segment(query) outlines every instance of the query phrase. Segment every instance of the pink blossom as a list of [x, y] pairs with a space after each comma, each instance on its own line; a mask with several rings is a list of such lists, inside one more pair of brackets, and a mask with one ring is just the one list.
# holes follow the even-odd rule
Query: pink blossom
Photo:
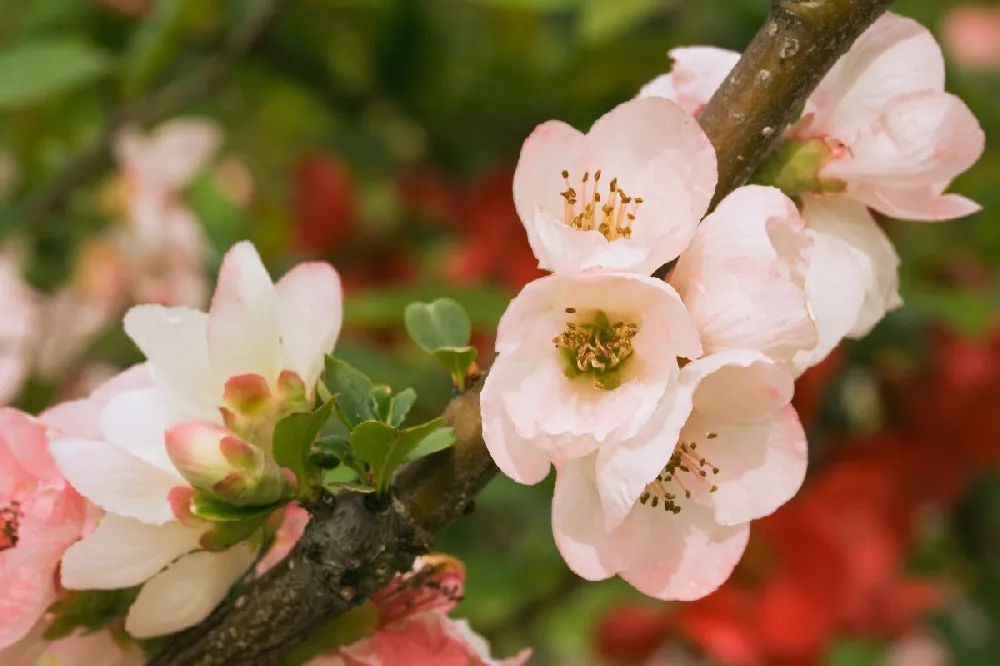
[[945, 46], [954, 61], [963, 67], [994, 70], [1000, 69], [1000, 7], [984, 4], [968, 3], [954, 6], [946, 12], [942, 28]]
[[950, 666], [953, 662], [947, 648], [938, 637], [926, 633], [911, 633], [895, 641], [879, 662], [879, 666]]
[[739, 60], [740, 54], [736, 52], [709, 46], [697, 46], [670, 50], [669, 55], [673, 62], [671, 71], [658, 77], [643, 87], [638, 94], [638, 98], [658, 97], [674, 101], [692, 116], [697, 115]]
[[65, 481], [48, 453], [46, 427], [41, 421], [12, 409], [1, 409], [0, 414], [0, 650], [25, 638], [57, 596], [57, 568], [64, 551], [81, 536], [87, 504]]
[[484, 440], [501, 471], [520, 483], [539, 483], [548, 473], [551, 460], [589, 455], [597, 451], [599, 469], [612, 477], [631, 476], [635, 468], [648, 468], [648, 459], [671, 449], [691, 406], [678, 391], [678, 358], [696, 358], [702, 354], [697, 332], [676, 291], [658, 279], [630, 273], [594, 273], [577, 275], [553, 275], [531, 282], [512, 302], [499, 323], [496, 346], [498, 354], [481, 395]]
[[396, 578], [385, 588], [374, 595], [367, 610], [373, 616], [374, 626], [368, 637], [313, 660], [310, 666], [393, 666], [404, 663], [413, 666], [519, 666], [528, 660], [530, 649], [506, 660], [494, 660], [484, 639], [473, 632], [465, 621], [451, 619], [448, 615], [464, 592], [465, 567], [452, 557], [431, 555], [417, 560], [412, 571]]
[[[649, 456], [645, 468], [632, 470], [640, 486], [623, 482], [617, 489], [618, 504], [610, 504], [603, 498], [598, 455], [557, 463], [557, 479], [551, 515], [556, 544], [571, 569], [590, 581], [618, 575], [642, 592], [661, 599], [690, 600], [706, 596], [725, 581], [743, 553], [749, 533], [749, 521], [769, 514], [794, 495], [803, 480], [806, 466], [806, 439], [790, 401], [794, 384], [787, 366], [755, 351], [735, 350], [712, 354], [687, 364], [681, 371], [681, 391], [691, 396], [693, 408], [676, 447], [660, 447], [658, 461]], [[609, 526], [609, 509], [619, 514], [623, 507], [626, 515]]]
[[0, 319], [0, 405], [8, 404], [18, 393], [30, 370], [33, 338], [37, 333], [39, 296], [23, 281], [20, 274], [21, 266], [17, 251], [10, 247], [2, 247], [0, 251], [0, 311], [3, 315]]
[[774, 358], [789, 360], [799, 351], [814, 348], [818, 338], [806, 292], [806, 271], [810, 264], [812, 246], [803, 221], [791, 200], [775, 188], [748, 185], [733, 192], [701, 224], [690, 247], [682, 254], [669, 281], [680, 295], [697, 326], [706, 352], [739, 349], [759, 350]]
[[[107, 512], [93, 533], [70, 549], [63, 561], [64, 586], [73, 589], [112, 589], [144, 585], [126, 620], [126, 631], [139, 638], [175, 632], [203, 620], [251, 564], [256, 550], [246, 541], [224, 551], [201, 550], [213, 523], [191, 519], [188, 503], [194, 491], [190, 481], [200, 484], [213, 473], [213, 463], [253, 467], [245, 454], [252, 449], [251, 458], [268, 457], [274, 422], [287, 410], [305, 407], [339, 332], [342, 314], [339, 277], [328, 264], [301, 264], [274, 285], [252, 245], [241, 242], [225, 256], [210, 313], [152, 305], [136, 306], [125, 317], [125, 329], [149, 360], [148, 384], [113, 396], [101, 410], [98, 423], [85, 438], [63, 438], [52, 443], [53, 456], [74, 487]], [[189, 449], [191, 444], [210, 440], [226, 449], [219, 458]], [[221, 437], [190, 437], [221, 432]]]
[[209, 246], [197, 220], [178, 195], [203, 167], [217, 149], [220, 139], [218, 127], [209, 121], [186, 119], [168, 121], [146, 136], [131, 128], [123, 130], [116, 139], [115, 156], [121, 166], [126, 182], [126, 226], [112, 236], [129, 266], [130, 287], [136, 301], [198, 307], [203, 305], [208, 292], [203, 266]]
[[823, 177], [844, 182], [847, 195], [885, 214], [898, 218], [931, 221], [961, 217], [979, 211], [979, 205], [957, 194], [942, 194], [954, 178], [976, 163], [984, 148], [985, 136], [974, 116], [960, 99], [944, 91], [944, 58], [931, 32], [913, 20], [889, 12], [873, 24], [827, 74], [809, 100], [799, 136], [822, 138], [834, 150], [819, 174]]
[[514, 202], [540, 267], [560, 274], [600, 268], [649, 274], [678, 255], [686, 247], [712, 197], [716, 182], [715, 150], [697, 123], [677, 105], [656, 98], [627, 101], [605, 115], [585, 134], [560, 121], [550, 121], [537, 127], [524, 143], [514, 178]]

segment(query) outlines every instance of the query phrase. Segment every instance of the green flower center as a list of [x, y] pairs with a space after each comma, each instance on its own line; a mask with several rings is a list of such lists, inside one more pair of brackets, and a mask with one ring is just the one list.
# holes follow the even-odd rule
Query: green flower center
[[[566, 362], [566, 377], [591, 376], [594, 388], [612, 390], [620, 385], [622, 367], [634, 353], [632, 341], [638, 330], [637, 323], [612, 322], [603, 311], [597, 311], [591, 321], [567, 321], [565, 332], [553, 339], [555, 346], [561, 350]], [[576, 314], [576, 308], [566, 308], [566, 314]]]

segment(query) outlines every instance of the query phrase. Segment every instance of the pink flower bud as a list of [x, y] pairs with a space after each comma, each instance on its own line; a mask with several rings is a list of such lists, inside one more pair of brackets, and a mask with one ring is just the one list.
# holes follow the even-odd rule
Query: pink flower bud
[[210, 492], [221, 499], [236, 505], [264, 505], [277, 501], [289, 491], [289, 483], [274, 460], [265, 451], [231, 434], [226, 428], [198, 422], [185, 422], [172, 427], [166, 431], [166, 446], [168, 454], [181, 475], [196, 488]]

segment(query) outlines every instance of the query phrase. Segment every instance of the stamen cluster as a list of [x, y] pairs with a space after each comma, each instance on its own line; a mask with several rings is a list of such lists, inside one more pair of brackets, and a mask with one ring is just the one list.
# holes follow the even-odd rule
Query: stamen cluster
[[[612, 324], [604, 311], [598, 311], [592, 322], [567, 322], [565, 331], [553, 339], [554, 344], [565, 352], [569, 365], [566, 370], [568, 376], [590, 373], [594, 375], [593, 383], [595, 388], [610, 390], [618, 386], [616, 371], [634, 354], [632, 340], [638, 332], [638, 325], [633, 322], [627, 323], [619, 321]], [[576, 314], [576, 308], [566, 308], [567, 314]]]
[[[582, 178], [582, 199], [569, 181], [570, 173], [567, 169], [560, 172], [567, 188], [559, 194], [565, 199], [564, 223], [569, 227], [586, 231], [597, 229], [609, 242], [622, 238], [627, 239], [631, 237], [631, 225], [635, 221], [638, 208], [643, 202], [642, 197], [629, 197], [618, 183], [618, 178], [612, 178], [609, 184], [609, 196], [602, 206], [602, 195], [599, 190], [602, 173], [599, 168], [593, 174], [593, 192], [590, 183], [590, 171], [585, 171]], [[582, 204], [578, 212], [577, 203]]]

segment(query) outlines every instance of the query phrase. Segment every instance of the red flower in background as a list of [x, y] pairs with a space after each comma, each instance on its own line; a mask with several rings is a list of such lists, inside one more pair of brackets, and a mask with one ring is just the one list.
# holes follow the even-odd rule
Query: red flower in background
[[321, 254], [343, 241], [354, 222], [355, 209], [353, 191], [346, 168], [340, 160], [330, 154], [317, 152], [304, 156], [299, 162], [296, 169], [293, 206], [294, 232], [294, 242], [296, 249], [312, 254]]

